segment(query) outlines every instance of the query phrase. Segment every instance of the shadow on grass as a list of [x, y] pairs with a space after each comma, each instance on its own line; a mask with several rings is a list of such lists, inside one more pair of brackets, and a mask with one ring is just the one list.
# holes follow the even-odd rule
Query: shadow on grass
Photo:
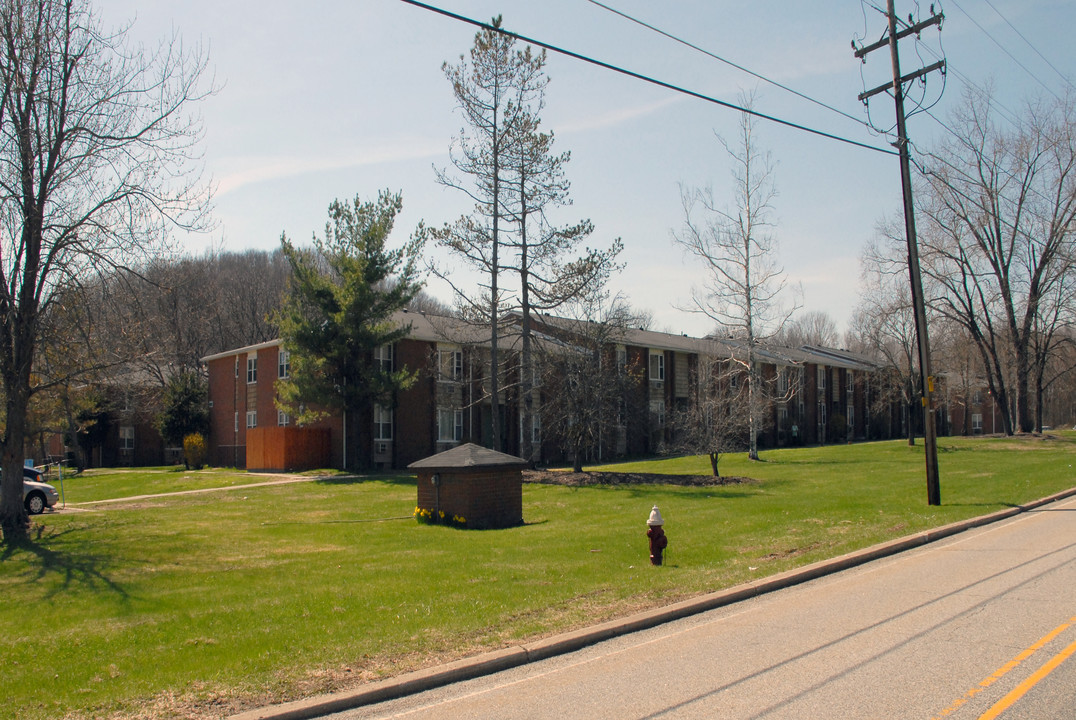
[[369, 482], [380, 482], [391, 485], [406, 486], [416, 486], [417, 482], [416, 477], [412, 475], [388, 474], [365, 474], [361, 475], [345, 475], [317, 478], [314, 484], [323, 485], [354, 485]]
[[[60, 581], [44, 596], [50, 599], [76, 585], [100, 593], [110, 593], [124, 599], [129, 598], [128, 590], [105, 574], [112, 558], [102, 553], [88, 552], [86, 546], [67, 536], [74, 532], [72, 529], [48, 534], [42, 542], [40, 538], [41, 532], [37, 526], [31, 528], [31, 537], [21, 541], [4, 544], [0, 560], [7, 561], [20, 552], [36, 556], [38, 562], [27, 561], [31, 571], [36, 567], [37, 572], [27, 579], [26, 584], [43, 582], [55, 577]], [[65, 549], [63, 545], [70, 545], [72, 549]], [[53, 549], [54, 545], [59, 545], [60, 549]]]

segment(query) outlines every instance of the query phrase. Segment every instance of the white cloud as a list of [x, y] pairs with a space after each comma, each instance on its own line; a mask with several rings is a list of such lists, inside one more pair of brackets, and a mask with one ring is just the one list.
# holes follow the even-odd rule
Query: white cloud
[[349, 152], [293, 155], [231, 157], [222, 159], [217, 165], [218, 177], [218, 197], [249, 185], [321, 172], [436, 157], [445, 153], [444, 141], [425, 140], [415, 141], [401, 140], [372, 147], [355, 149]]

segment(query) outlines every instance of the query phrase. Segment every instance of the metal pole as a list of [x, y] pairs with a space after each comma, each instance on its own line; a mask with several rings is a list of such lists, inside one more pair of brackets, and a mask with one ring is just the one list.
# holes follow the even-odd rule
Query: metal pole
[[911, 179], [910, 158], [906, 128], [898, 49], [898, 41], [894, 0], [887, 0], [889, 39], [894, 78], [893, 89], [896, 106], [897, 129], [898, 135], [897, 144], [900, 160], [908, 254], [908, 263], [918, 343], [924, 419], [924, 439], [928, 500], [928, 505], [941, 505], [935, 415], [932, 397], [934, 388], [931, 368], [928, 333], [917, 246]]

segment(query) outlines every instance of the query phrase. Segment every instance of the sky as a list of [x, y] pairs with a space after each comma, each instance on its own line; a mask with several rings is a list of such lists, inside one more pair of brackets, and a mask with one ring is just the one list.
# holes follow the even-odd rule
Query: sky
[[[434, 169], [449, 166], [449, 147], [463, 123], [441, 65], [469, 52], [477, 28], [398, 0], [192, 0], [148, 3], [135, 0], [99, 0], [95, 5], [105, 28], [130, 24], [128, 39], [151, 47], [175, 34], [186, 46], [206, 49], [216, 93], [201, 103], [205, 173], [215, 186], [213, 231], [179, 238], [188, 251], [275, 249], [283, 232], [300, 244], [323, 232], [328, 204], [336, 198], [373, 200], [382, 188], [403, 193], [403, 207], [392, 240], [401, 244], [421, 221], [437, 227], [472, 211], [467, 196], [437, 184]], [[685, 0], [657, 3], [640, 0], [603, 0], [604, 4], [756, 74], [751, 75], [585, 0], [432, 0], [430, 4], [482, 22], [500, 14], [507, 30], [738, 106], [741, 93], [754, 93], [755, 110], [882, 150], [894, 139], [869, 129], [891, 130], [895, 117], [892, 99], [883, 93], [864, 106], [856, 96], [892, 79], [888, 51], [871, 53], [864, 64], [854, 57], [851, 43], [869, 44], [885, 35], [884, 0], [772, 1]], [[566, 223], [589, 217], [596, 227], [589, 244], [601, 248], [620, 237], [624, 267], [610, 285], [634, 306], [652, 312], [654, 329], [700, 336], [714, 329], [708, 317], [686, 311], [705, 271], [671, 240], [684, 221], [680, 188], [710, 187], [722, 207], [733, 203], [732, 167], [718, 137], [735, 140], [740, 112], [550, 52], [544, 126], [555, 133], [557, 150], [572, 152], [567, 171], [573, 203], [556, 217]], [[774, 162], [773, 233], [787, 281], [786, 303], [827, 312], [844, 330], [858, 301], [860, 253], [885, 217], [900, 216], [901, 188], [897, 157], [762, 120], [756, 124], [756, 141]], [[1070, 32], [1076, 25], [1076, 3], [1064, 0], [950, 0], [933, 4], [946, 21], [900, 44], [903, 74], [945, 57], [949, 67], [908, 92], [934, 107], [909, 119], [908, 133], [915, 146], [926, 149], [946, 138], [945, 117], [960, 104], [967, 86], [991, 87], [1002, 110], [1016, 115], [1029, 99], [1070, 91], [1076, 75]], [[896, 0], [897, 14], [928, 18], [930, 4]], [[431, 277], [427, 291], [449, 303], [451, 292]], [[428, 250], [432, 260], [454, 269], [453, 258]], [[791, 88], [810, 101], [757, 77]]]

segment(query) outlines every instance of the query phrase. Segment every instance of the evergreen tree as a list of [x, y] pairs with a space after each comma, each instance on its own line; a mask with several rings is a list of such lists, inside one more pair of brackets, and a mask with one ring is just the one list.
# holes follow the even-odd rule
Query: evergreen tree
[[314, 237], [313, 248], [299, 249], [285, 236], [281, 236], [282, 251], [294, 271], [281, 310], [275, 315], [285, 350], [289, 353], [290, 375], [277, 384], [280, 409], [296, 416], [299, 423], [314, 421], [331, 409], [343, 410], [345, 426], [345, 448], [360, 448], [346, 453], [346, 464], [352, 468], [361, 467], [369, 453], [361, 451], [373, 440], [370, 432], [375, 404], [387, 409], [392, 406], [394, 393], [413, 384], [415, 372], [391, 366], [391, 355], [378, 355], [378, 349], [390, 347], [408, 334], [410, 327], [398, 324], [392, 316], [406, 307], [422, 288], [416, 272], [424, 237], [421, 226], [403, 248], [389, 249], [388, 242], [396, 216], [402, 208], [401, 195], [383, 191], [375, 202], [363, 202], [357, 197], [350, 203], [337, 200], [330, 205], [324, 238]]
[[170, 378], [164, 390], [162, 400], [163, 408], [155, 425], [168, 447], [181, 447], [185, 437], [191, 433], [207, 434], [209, 427], [208, 398], [208, 386], [204, 377], [192, 370], [183, 370]]

